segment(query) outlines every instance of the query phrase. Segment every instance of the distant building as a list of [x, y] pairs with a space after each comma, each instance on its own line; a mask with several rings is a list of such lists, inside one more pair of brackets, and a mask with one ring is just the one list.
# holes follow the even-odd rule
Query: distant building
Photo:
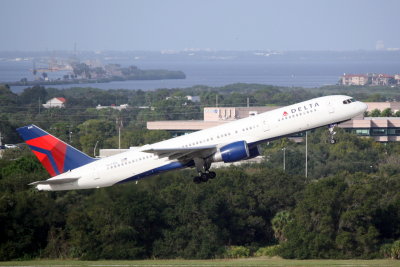
[[247, 117], [252, 116], [268, 111], [278, 108], [278, 106], [272, 106], [268, 107], [210, 107], [204, 108], [203, 112], [204, 116], [204, 120], [189, 120], [167, 121], [147, 121], [147, 128], [150, 130], [166, 130], [172, 132], [174, 136], [180, 135], [199, 130], [205, 129], [223, 124], [228, 122]]
[[359, 86], [368, 84], [368, 75], [362, 74], [344, 74], [341, 79], [341, 84], [344, 85], [355, 85]]
[[400, 85], [400, 74], [395, 74], [394, 77], [394, 79], [397, 85]]
[[188, 95], [187, 97], [186, 95], [186, 99], [193, 102], [200, 102], [200, 96], [192, 96]]
[[43, 105], [44, 108], [65, 108], [66, 99], [62, 97], [56, 97], [49, 100], [44, 104]]
[[104, 109], [110, 109], [123, 110], [128, 108], [130, 106], [127, 104], [122, 104], [118, 106], [117, 106], [114, 104], [113, 104], [110, 106], [102, 106], [99, 104], [96, 108], [97, 110]]
[[[398, 74], [394, 76], [386, 74], [381, 74], [371, 73], [369, 74], [344, 74], [341, 78], [340, 83], [343, 85], [353, 85], [360, 86], [367, 85], [376, 86], [380, 86], [399, 85], [400, 83], [400, 77]], [[397, 78], [399, 80], [396, 80], [396, 76]]]
[[195, 102], [200, 102], [200, 96], [191, 96], [189, 95], [184, 97], [176, 96], [170, 96], [165, 98], [166, 100], [173, 99], [183, 99], [183, 98], [190, 101]]
[[121, 70], [121, 66], [118, 64], [106, 64], [104, 68], [106, 72], [110, 75], [115, 76], [122, 76], [123, 74]]
[[371, 77], [371, 85], [376, 86], [388, 86], [393, 78], [394, 78], [393, 76], [385, 74], [372, 74]]
[[234, 120], [256, 115], [264, 112], [272, 110], [278, 108], [275, 106], [270, 107], [207, 107], [203, 109], [204, 117], [204, 121], [219, 121]]
[[376, 109], [380, 111], [382, 111], [388, 108], [392, 110], [394, 113], [400, 110], [400, 102], [367, 102], [366, 104], [368, 105], [367, 112], [370, 112]]
[[400, 141], [400, 117], [366, 117], [361, 119], [353, 118], [352, 120], [344, 122], [338, 125], [339, 127], [344, 129], [348, 132], [354, 133], [360, 136], [367, 136], [372, 137], [375, 141], [382, 142]]

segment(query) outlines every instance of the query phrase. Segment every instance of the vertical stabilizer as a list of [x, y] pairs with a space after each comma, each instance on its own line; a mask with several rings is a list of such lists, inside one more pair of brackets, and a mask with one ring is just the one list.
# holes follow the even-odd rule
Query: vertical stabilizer
[[18, 132], [32, 150], [32, 151], [52, 177], [95, 161], [95, 159], [67, 144], [38, 127], [34, 125], [29, 125], [17, 129]]

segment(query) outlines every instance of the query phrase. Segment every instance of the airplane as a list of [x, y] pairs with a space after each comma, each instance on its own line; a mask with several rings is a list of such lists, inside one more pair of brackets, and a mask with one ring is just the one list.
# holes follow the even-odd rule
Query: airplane
[[51, 176], [49, 179], [31, 183], [36, 189], [46, 191], [53, 191], [83, 189], [108, 187], [117, 184], [138, 180], [165, 172], [188, 167], [195, 167], [199, 175], [192, 178], [195, 183], [205, 182], [216, 177], [216, 173], [209, 170], [213, 162], [220, 162], [229, 163], [249, 159], [260, 155], [259, 144], [304, 131], [349, 120], [354, 117], [366, 111], [367, 105], [348, 96], [342, 95], [334, 95], [316, 98], [231, 122], [225, 123], [221, 125], [130, 150], [126, 152], [100, 159], [93, 158], [67, 144], [34, 125], [26, 126], [16, 129]]

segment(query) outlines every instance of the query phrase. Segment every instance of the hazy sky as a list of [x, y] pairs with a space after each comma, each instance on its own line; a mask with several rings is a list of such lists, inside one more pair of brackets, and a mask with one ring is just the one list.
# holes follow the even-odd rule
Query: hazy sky
[[0, 0], [0, 50], [72, 50], [76, 41], [79, 50], [161, 50], [166, 49], [181, 50], [187, 48], [208, 48], [220, 50], [244, 50], [265, 49], [288, 50], [351, 50], [360, 49], [373, 50], [377, 41], [382, 40], [386, 47], [400, 47], [400, 0], [245, 0], [241, 1], [229, 0]]

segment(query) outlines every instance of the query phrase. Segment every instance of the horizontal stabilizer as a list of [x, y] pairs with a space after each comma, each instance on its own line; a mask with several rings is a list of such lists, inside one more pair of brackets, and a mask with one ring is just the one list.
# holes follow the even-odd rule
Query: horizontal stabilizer
[[29, 184], [30, 185], [52, 185], [59, 184], [70, 183], [75, 181], [79, 179], [81, 177], [75, 177], [73, 178], [58, 178], [45, 180], [41, 181], [37, 181]]

